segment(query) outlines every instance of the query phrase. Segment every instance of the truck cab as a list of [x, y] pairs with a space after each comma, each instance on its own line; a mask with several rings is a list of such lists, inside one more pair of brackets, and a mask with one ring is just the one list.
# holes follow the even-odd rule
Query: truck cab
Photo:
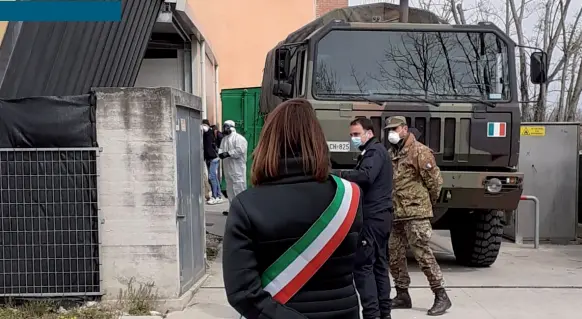
[[[434, 209], [433, 228], [450, 230], [455, 254], [460, 263], [471, 266], [489, 266], [495, 261], [500, 247], [503, 225], [512, 219], [512, 213], [517, 208], [522, 192], [523, 174], [517, 171], [520, 133], [520, 109], [515, 55], [516, 44], [496, 26], [490, 23], [481, 23], [477, 25], [459, 25], [415, 23], [348, 22], [341, 20], [333, 20], [312, 32], [299, 42], [282, 44], [275, 51], [272, 94], [282, 99], [301, 97], [308, 99], [312, 104], [326, 135], [334, 169], [348, 169], [354, 167], [359, 152], [350, 143], [348, 132], [349, 123], [355, 118], [362, 117], [370, 118], [375, 125], [375, 134], [389, 147], [383, 127], [387, 117], [398, 115], [406, 117], [408, 125], [420, 131], [420, 141], [432, 149], [443, 176], [444, 183], [439, 201]], [[545, 80], [547, 64], [543, 51], [531, 54], [531, 75], [533, 83], [540, 83]]]

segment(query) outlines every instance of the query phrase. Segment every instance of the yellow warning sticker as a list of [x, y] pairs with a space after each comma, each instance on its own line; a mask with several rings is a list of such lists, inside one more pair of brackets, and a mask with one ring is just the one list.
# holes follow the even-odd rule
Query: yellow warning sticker
[[524, 126], [520, 127], [520, 135], [525, 136], [544, 136], [546, 135], [545, 128], [544, 126]]

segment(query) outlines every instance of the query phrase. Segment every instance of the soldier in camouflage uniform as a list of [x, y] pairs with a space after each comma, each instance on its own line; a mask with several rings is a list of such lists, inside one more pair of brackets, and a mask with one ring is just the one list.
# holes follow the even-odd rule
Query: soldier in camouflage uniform
[[393, 229], [389, 240], [390, 262], [390, 271], [394, 279], [397, 295], [393, 300], [392, 309], [411, 308], [412, 303], [408, 290], [410, 279], [407, 268], [406, 251], [409, 245], [421, 269], [427, 278], [431, 288], [435, 295], [434, 305], [429, 309], [427, 314], [434, 316], [441, 315], [452, 306], [444, 288], [443, 277], [439, 266], [429, 245], [432, 232], [430, 219], [433, 215], [432, 207], [438, 200], [443, 181], [440, 171], [430, 148], [417, 141], [414, 134], [409, 133], [406, 118], [399, 116], [395, 116], [386, 119], [386, 127], [389, 131], [388, 139], [391, 144], [390, 153], [393, 165], [393, 194], [394, 216]]

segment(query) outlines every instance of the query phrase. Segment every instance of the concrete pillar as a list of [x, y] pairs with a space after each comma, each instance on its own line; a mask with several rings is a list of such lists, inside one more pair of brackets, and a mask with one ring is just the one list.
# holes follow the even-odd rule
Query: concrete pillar
[[206, 52], [205, 48], [206, 44], [204, 40], [203, 39], [200, 43], [200, 66], [201, 86], [201, 90], [200, 95], [202, 103], [202, 117], [204, 120], [207, 116], [207, 110], [206, 87]]
[[192, 94], [200, 97], [201, 86], [200, 69], [200, 44], [198, 40], [195, 36], [192, 36], [191, 41], [191, 60], [192, 58], [191, 64], [192, 72], [191, 70], [192, 78]]
[[219, 110], [221, 110], [221, 98], [219, 84], [219, 68], [218, 64], [215, 64], [214, 72], [215, 72], [214, 82], [215, 98], [215, 108], [214, 112], [215, 116], [214, 123], [218, 124], [222, 122], [222, 112], [219, 113]]

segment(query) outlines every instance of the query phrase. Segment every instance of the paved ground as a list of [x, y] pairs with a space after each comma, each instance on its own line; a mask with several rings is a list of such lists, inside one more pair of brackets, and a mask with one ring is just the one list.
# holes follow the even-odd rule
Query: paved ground
[[[527, 245], [504, 244], [498, 260], [492, 267], [484, 269], [475, 269], [460, 267], [454, 264], [448, 232], [437, 232], [433, 238], [433, 246], [445, 275], [448, 291], [453, 302], [453, 308], [443, 317], [453, 319], [535, 319], [540, 318], [571, 319], [582, 319], [582, 246], [542, 246], [538, 251]], [[234, 310], [228, 305], [224, 291], [220, 260], [212, 266], [211, 275], [197, 294], [191, 306], [187, 310], [170, 314], [167, 319], [192, 319], [239, 318]], [[426, 284], [426, 280], [413, 261], [409, 259], [413, 284], [411, 291], [415, 308], [408, 310], [394, 310], [393, 318], [400, 319], [425, 318], [427, 309], [432, 305], [433, 297]], [[221, 213], [225, 205], [219, 205], [223, 207], [210, 206], [207, 216], [207, 223], [213, 223], [209, 231], [221, 235], [224, 230], [224, 217]]]
[[229, 205], [226, 199], [223, 203], [215, 205], [205, 205], [206, 213], [206, 221], [207, 231], [215, 235], [223, 236], [226, 218], [221, 212], [228, 210]]

